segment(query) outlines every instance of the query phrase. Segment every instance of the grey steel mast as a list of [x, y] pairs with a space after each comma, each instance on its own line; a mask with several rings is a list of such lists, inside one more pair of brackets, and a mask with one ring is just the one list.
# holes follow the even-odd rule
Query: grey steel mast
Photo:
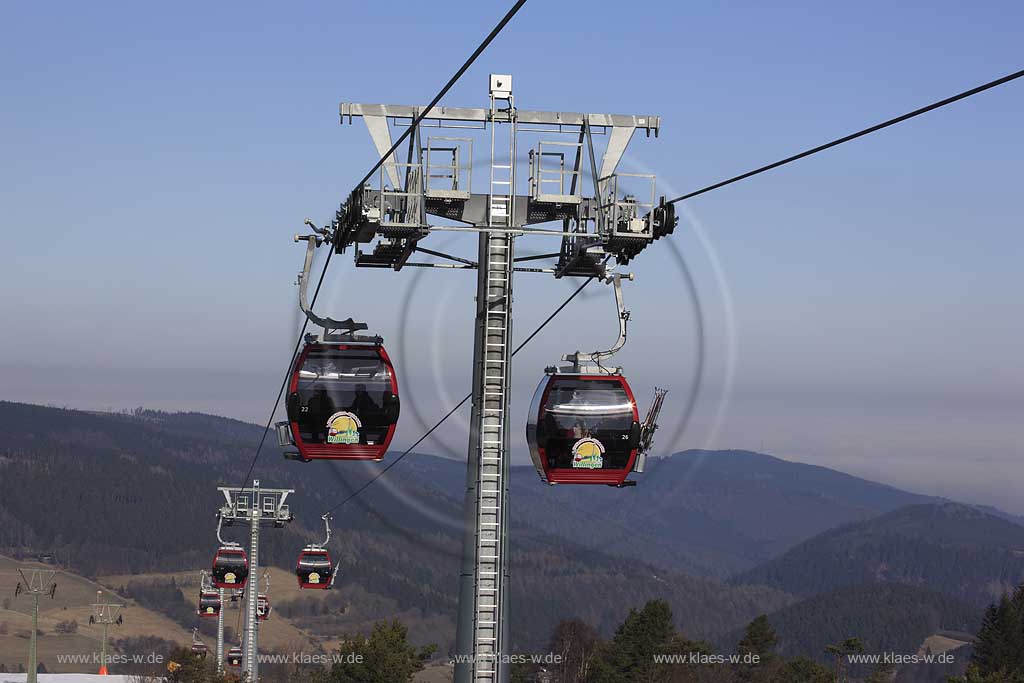
[[93, 612], [89, 622], [101, 625], [101, 644], [100, 675], [108, 674], [107, 665], [108, 659], [107, 652], [109, 629], [110, 625], [123, 623], [123, 617], [119, 615], [122, 605], [110, 603], [101, 603], [102, 591], [97, 591], [97, 602], [93, 604]]
[[38, 657], [37, 642], [39, 607], [39, 599], [41, 595], [47, 594], [53, 599], [56, 590], [55, 571], [45, 569], [27, 568], [18, 570], [22, 580], [15, 588], [15, 597], [25, 591], [32, 596], [32, 628], [29, 647], [27, 675], [27, 683], [37, 683]]
[[[516, 117], [510, 77], [492, 76], [490, 86], [491, 162], [486, 227], [492, 229], [480, 234], [476, 304], [472, 413], [466, 488], [463, 557], [460, 579], [460, 601], [456, 648], [460, 654], [472, 655], [473, 662], [456, 662], [456, 677], [460, 680], [508, 680], [507, 662], [502, 661], [507, 610], [504, 592], [508, 577], [507, 530], [509, 381], [512, 322], [512, 291], [514, 260], [515, 193]], [[507, 144], [499, 138], [499, 125], [508, 135]]]

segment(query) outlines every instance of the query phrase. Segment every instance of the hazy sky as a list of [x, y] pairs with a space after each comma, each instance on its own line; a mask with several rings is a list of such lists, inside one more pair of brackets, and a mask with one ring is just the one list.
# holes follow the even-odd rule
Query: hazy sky
[[[297, 328], [294, 280], [304, 249], [290, 240], [306, 216], [323, 223], [375, 159], [364, 125], [338, 126], [338, 101], [425, 104], [502, 14], [507, 3], [439, 2], [389, 5], [386, 13], [369, 3], [253, 4], [22, 3], [6, 5], [0, 23], [0, 231], [0, 398], [81, 407], [195, 409], [264, 422]], [[656, 382], [672, 389], [658, 447], [752, 448], [917, 490], [1024, 511], [1021, 415], [1024, 408], [1021, 175], [1024, 84], [1018, 82], [688, 203], [676, 234], [638, 258], [625, 295], [635, 321], [620, 360], [645, 404]], [[681, 194], [1021, 68], [1021, 3], [643, 3], [531, 1], [445, 100], [455, 106], [484, 106], [488, 72], [513, 73], [518, 107], [532, 109], [659, 114], [664, 122], [660, 139], [635, 138], [621, 170], [657, 173], [660, 193]], [[333, 262], [320, 311], [373, 321], [397, 360], [405, 393], [397, 446], [407, 444], [468, 391], [473, 275], [449, 271], [356, 272], [347, 254]], [[514, 389], [517, 426], [544, 367], [566, 351], [603, 348], [616, 334], [609, 290], [595, 286], [518, 356]], [[524, 274], [516, 283], [517, 339], [526, 335], [575, 285]], [[462, 452], [466, 439], [462, 414], [424, 450]], [[472, 239], [434, 235], [432, 246], [471, 255]], [[552, 251], [549, 238], [520, 240], [519, 253]], [[694, 414], [682, 425], [684, 407], [698, 377]]]

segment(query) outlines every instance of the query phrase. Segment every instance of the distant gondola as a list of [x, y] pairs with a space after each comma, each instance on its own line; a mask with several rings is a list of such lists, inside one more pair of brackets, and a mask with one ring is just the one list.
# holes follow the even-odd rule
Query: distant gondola
[[329, 589], [333, 586], [335, 569], [329, 553], [325, 548], [317, 546], [308, 546], [301, 551], [296, 567], [296, 571], [299, 587], [306, 589]]
[[549, 483], [624, 485], [636, 462], [641, 442], [641, 427], [636, 401], [627, 381], [621, 374], [576, 374], [553, 372], [542, 380], [534, 396], [528, 416], [527, 437], [532, 459], [542, 479]]
[[244, 550], [237, 546], [222, 546], [216, 553], [212, 568], [211, 577], [213, 585], [218, 588], [241, 588], [245, 586], [249, 571], [248, 566], [248, 559]]
[[256, 612], [257, 618], [261, 621], [266, 621], [269, 617], [271, 610], [270, 602], [268, 596], [261, 594], [257, 596], [257, 605]]
[[233, 646], [228, 651], [225, 657], [226, 662], [229, 667], [240, 668], [242, 664], [243, 653], [241, 648], [237, 646]]
[[219, 592], [214, 590], [201, 590], [200, 593], [198, 609], [198, 615], [202, 617], [217, 617], [221, 609], [221, 602]]
[[293, 366], [286, 405], [288, 418], [288, 440], [294, 443], [300, 459], [379, 460], [383, 458], [394, 435], [399, 414], [398, 383], [393, 365], [383, 345], [377, 341], [338, 344], [308, 340]]
[[208, 653], [208, 647], [198, 638], [198, 629], [194, 627], [192, 634], [191, 652], [193, 656], [200, 658], [205, 658]]

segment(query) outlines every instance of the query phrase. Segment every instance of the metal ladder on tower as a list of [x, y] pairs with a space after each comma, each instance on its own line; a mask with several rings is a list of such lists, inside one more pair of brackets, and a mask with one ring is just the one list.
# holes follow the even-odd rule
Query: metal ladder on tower
[[[490, 180], [488, 202], [488, 223], [490, 227], [503, 228], [510, 228], [513, 224], [515, 186], [516, 122], [514, 102], [511, 92], [497, 93], [492, 89], [490, 96], [489, 119], [491, 123], [491, 153]], [[498, 159], [495, 155], [498, 142], [498, 123], [508, 123], [509, 141], [507, 149], [500, 150], [509, 154], [504, 163], [498, 163]]]
[[[492, 92], [490, 102], [491, 138], [491, 174], [488, 201], [488, 227], [494, 229], [486, 234], [485, 259], [486, 294], [485, 349], [482, 368], [483, 386], [479, 416], [479, 461], [476, 542], [476, 577], [474, 593], [474, 631], [472, 679], [475, 683], [501, 683], [502, 669], [508, 666], [501, 658], [504, 653], [502, 626], [507, 609], [504, 604], [505, 576], [507, 572], [507, 480], [508, 414], [514, 226], [516, 138], [516, 117], [511, 92], [504, 97]], [[508, 131], [507, 159], [498, 159], [496, 155], [500, 126]]]

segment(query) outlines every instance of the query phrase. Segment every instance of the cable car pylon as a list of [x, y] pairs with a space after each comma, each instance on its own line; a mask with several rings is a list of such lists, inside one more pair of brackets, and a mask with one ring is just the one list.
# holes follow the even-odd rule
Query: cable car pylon
[[108, 657], [107, 653], [108, 641], [108, 630], [111, 625], [122, 625], [124, 621], [123, 616], [119, 613], [124, 605], [112, 603], [101, 603], [102, 591], [97, 591], [97, 601], [92, 605], [93, 611], [89, 618], [89, 625], [99, 624], [101, 628], [101, 649], [99, 675], [108, 675]]
[[56, 571], [54, 570], [27, 567], [17, 569], [21, 579], [15, 586], [15, 599], [23, 593], [27, 593], [32, 596], [32, 629], [29, 640], [27, 675], [26, 683], [38, 683], [38, 660], [37, 637], [39, 633], [38, 623], [39, 619], [39, 600], [42, 595], [49, 595], [50, 599], [54, 598], [57, 586], [55, 579]]
[[[253, 577], [245, 593], [245, 615], [242, 648], [232, 647], [224, 659], [230, 667], [242, 666], [242, 676], [252, 683], [259, 682], [258, 638], [260, 617], [259, 600], [259, 538], [261, 528], [281, 528], [294, 519], [286, 500], [294, 489], [273, 489], [261, 487], [259, 480], [253, 480], [252, 486], [242, 487], [218, 487], [225, 501], [218, 511], [217, 537], [220, 547], [215, 558], [212, 575], [214, 584], [220, 588], [222, 601], [221, 617], [223, 617], [223, 588], [228, 587], [240, 587], [228, 581], [228, 571], [238, 568], [237, 554], [239, 550], [246, 559], [245, 567], [246, 575]], [[221, 536], [223, 526], [231, 526], [237, 522], [249, 525], [249, 551], [247, 556], [237, 543], [226, 542]], [[218, 561], [225, 557], [230, 559], [231, 565], [221, 570], [222, 584], [217, 583]], [[223, 620], [219, 624], [218, 648], [223, 649]], [[225, 555], [225, 548], [231, 551]]]
[[[455, 670], [455, 683], [507, 683], [510, 672], [508, 620], [508, 542], [509, 414], [513, 319], [512, 312], [513, 277], [516, 272], [547, 273], [555, 276], [618, 281], [607, 262], [622, 266], [675, 228], [674, 210], [656, 198], [654, 176], [617, 173], [616, 168], [636, 131], [657, 135], [661, 124], [658, 116], [529, 111], [516, 107], [510, 75], [490, 74], [487, 108], [473, 108], [344, 103], [339, 107], [343, 124], [361, 116], [378, 151], [383, 151], [376, 183], [361, 183], [343, 203], [331, 227], [307, 238], [307, 254], [323, 239], [329, 239], [337, 255], [352, 249], [356, 267], [400, 269], [413, 266], [477, 271], [471, 416], [465, 499], [465, 518]], [[485, 192], [473, 192], [473, 139], [422, 134], [442, 128], [488, 130], [490, 139], [489, 181]], [[478, 232], [476, 260], [419, 247], [420, 242], [436, 231]], [[558, 260], [550, 267], [522, 267], [515, 255], [515, 242], [524, 236], [561, 238], [561, 251], [544, 256]], [[571, 135], [571, 140], [539, 141], [528, 157], [529, 191], [517, 193], [518, 141], [520, 134]], [[635, 402], [628, 396], [631, 409], [626, 432], [631, 454], [639, 450], [643, 425], [635, 414]], [[402, 163], [394, 152], [389, 124], [409, 125], [402, 137], [409, 141]], [[279, 441], [287, 448], [289, 436], [299, 445], [295, 430], [279, 427]], [[608, 143], [602, 156], [595, 154], [594, 137], [603, 134]], [[463, 225], [430, 225], [428, 215], [455, 221]], [[456, 262], [414, 261], [417, 253]], [[627, 194], [622, 185], [639, 185], [642, 191]], [[594, 188], [591, 196], [584, 195], [584, 184]], [[538, 225], [559, 222], [558, 230]], [[604, 356], [589, 359], [603, 366]], [[308, 371], [310, 380], [324, 376]], [[656, 412], [646, 422], [655, 424]]]

